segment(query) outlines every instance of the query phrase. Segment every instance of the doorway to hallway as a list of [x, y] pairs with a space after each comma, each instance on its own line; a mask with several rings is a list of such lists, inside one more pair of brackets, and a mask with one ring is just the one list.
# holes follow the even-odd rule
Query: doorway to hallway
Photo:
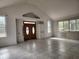
[[32, 21], [24, 21], [23, 24], [23, 29], [24, 41], [35, 39], [36, 39], [36, 22]]

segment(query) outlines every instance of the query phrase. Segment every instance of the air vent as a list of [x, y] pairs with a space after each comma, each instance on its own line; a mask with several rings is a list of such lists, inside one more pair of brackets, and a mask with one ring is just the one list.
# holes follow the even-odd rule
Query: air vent
[[42, 21], [37, 21], [37, 24], [44, 24], [44, 22]]

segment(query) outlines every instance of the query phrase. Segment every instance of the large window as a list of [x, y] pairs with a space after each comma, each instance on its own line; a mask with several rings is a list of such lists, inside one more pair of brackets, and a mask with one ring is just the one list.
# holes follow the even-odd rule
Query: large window
[[76, 23], [77, 21], [77, 31], [79, 31], [79, 19], [77, 19]]
[[58, 27], [59, 31], [79, 31], [79, 19], [74, 19], [76, 20], [73, 20], [61, 21], [58, 22], [58, 26], [59, 28]]
[[69, 31], [69, 22], [68, 21], [64, 21], [64, 31]]
[[70, 20], [70, 31], [76, 31], [76, 20]]
[[0, 16], [0, 37], [6, 37], [6, 20], [5, 16]]
[[48, 21], [48, 33], [51, 33], [51, 23], [52, 22]]
[[64, 27], [63, 29], [63, 21], [61, 21], [58, 23], [59, 31], [63, 31]]

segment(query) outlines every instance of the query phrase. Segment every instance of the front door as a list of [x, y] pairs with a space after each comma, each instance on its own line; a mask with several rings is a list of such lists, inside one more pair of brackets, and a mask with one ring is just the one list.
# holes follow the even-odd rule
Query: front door
[[36, 23], [34, 22], [35, 23], [29, 22], [24, 22], [23, 28], [24, 40], [26, 41], [27, 40], [36, 39]]

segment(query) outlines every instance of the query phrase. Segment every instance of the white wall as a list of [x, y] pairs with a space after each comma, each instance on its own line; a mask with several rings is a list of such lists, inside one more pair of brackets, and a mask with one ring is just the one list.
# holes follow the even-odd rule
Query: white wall
[[[7, 7], [0, 9], [1, 11], [0, 12], [5, 15], [9, 15], [6, 17], [8, 17], [7, 22], [8, 20], [7, 25], [7, 30], [8, 34], [6, 35], [9, 37], [5, 38], [0, 38], [0, 46], [10, 45], [17, 44], [17, 40], [16, 37], [17, 39], [16, 34], [16, 19], [24, 19], [22, 16], [22, 14], [30, 12], [33, 12], [38, 15], [41, 19], [39, 19], [44, 21], [44, 28], [43, 26], [44, 32], [43, 37], [48, 37], [49, 34], [47, 32], [47, 25], [46, 25], [48, 20], [51, 19], [39, 9], [35, 6], [27, 4], [18, 4], [20, 5], [15, 5]], [[29, 19], [28, 18], [28, 20], [29, 20]], [[51, 35], [50, 34], [50, 36], [51, 36]]]
[[7, 24], [6, 23], [7, 27], [6, 25], [7, 29], [6, 27], [7, 31], [7, 37], [4, 37], [0, 38], [0, 46], [6, 46], [12, 44], [16, 44], [16, 32], [15, 25], [16, 27], [15, 20], [11, 20], [11, 18], [14, 19], [14, 17], [9, 16], [5, 15], [5, 13], [1, 11], [0, 10], [0, 15], [2, 15], [6, 16], [6, 20]]
[[23, 42], [24, 41], [23, 30], [23, 21], [29, 21], [27, 20], [31, 21], [35, 21], [36, 23], [36, 35], [37, 39], [41, 39], [44, 38], [44, 24], [38, 24], [38, 20], [40, 19], [31, 18], [27, 18], [23, 19], [25, 18], [20, 19], [22, 18], [16, 20], [18, 21], [16, 22], [17, 26], [16, 29], [17, 27], [17, 41], [19, 42]]

